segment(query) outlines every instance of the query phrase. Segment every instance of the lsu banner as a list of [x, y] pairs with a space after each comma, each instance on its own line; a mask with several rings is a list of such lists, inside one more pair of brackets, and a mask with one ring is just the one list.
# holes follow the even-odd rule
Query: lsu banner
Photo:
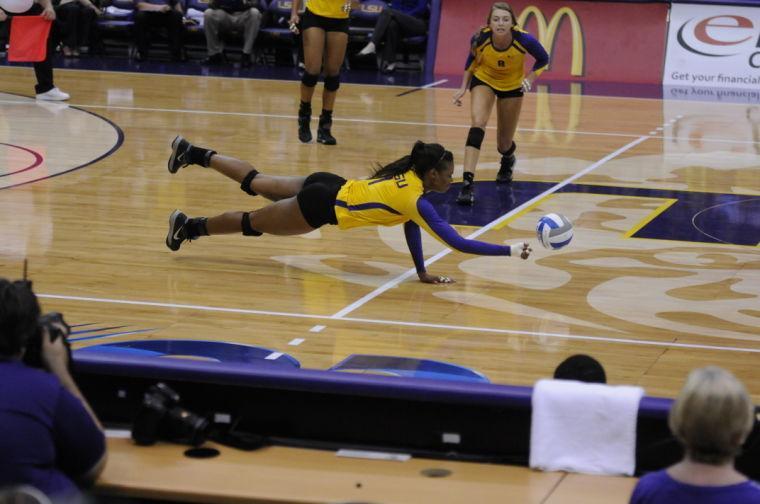
[[[519, 25], [537, 38], [550, 55], [550, 67], [541, 75], [541, 80], [600, 81], [634, 83], [661, 83], [667, 28], [667, 3], [638, 3], [592, 2], [568, 0], [514, 0], [509, 2], [515, 13]], [[485, 26], [493, 0], [443, 0], [435, 67], [435, 73], [439, 75], [459, 75], [463, 73], [471, 36], [481, 27]], [[532, 58], [526, 58], [532, 66]]]
[[663, 84], [683, 86], [707, 86], [717, 88], [727, 87], [760, 90], [760, 7], [746, 7], [723, 5], [674, 4], [671, 11], [665, 69], [663, 79]]

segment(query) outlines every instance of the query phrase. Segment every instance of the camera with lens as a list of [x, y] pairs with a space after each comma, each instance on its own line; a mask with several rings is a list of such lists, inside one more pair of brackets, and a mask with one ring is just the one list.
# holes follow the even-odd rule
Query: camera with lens
[[51, 342], [55, 342], [58, 338], [62, 339], [67, 350], [68, 356], [69, 368], [71, 365], [71, 351], [70, 344], [67, 338], [70, 332], [70, 328], [64, 319], [62, 314], [58, 312], [53, 312], [40, 316], [37, 329], [27, 341], [23, 358], [23, 362], [30, 366], [44, 369], [46, 367], [42, 357], [42, 344], [44, 335], [46, 330], [49, 335]]
[[150, 387], [144, 396], [143, 401], [137, 414], [132, 429], [132, 439], [139, 445], [152, 445], [159, 439], [173, 442], [198, 446], [202, 444], [206, 439], [210, 424], [207, 419], [184, 408], [180, 404], [180, 397], [177, 393], [164, 383], [159, 383]]

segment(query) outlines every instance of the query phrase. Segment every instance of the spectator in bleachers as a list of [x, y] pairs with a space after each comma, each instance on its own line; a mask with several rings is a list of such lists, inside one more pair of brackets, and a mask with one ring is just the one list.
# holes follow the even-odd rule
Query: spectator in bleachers
[[554, 372], [553, 379], [574, 380], [589, 383], [606, 383], [606, 374], [604, 369], [600, 362], [588, 355], [582, 354], [577, 354], [567, 358], [557, 366]]
[[[46, 59], [42, 61], [33, 63], [34, 72], [37, 82], [35, 89], [36, 99], [46, 101], [64, 101], [70, 98], [69, 94], [65, 93], [55, 86], [54, 81], [52, 58], [54, 53], [55, 43], [54, 26], [48, 35]], [[39, 16], [51, 21], [55, 21], [56, 15], [54, 8], [50, 0], [35, 0], [31, 7], [28, 11], [18, 14], [13, 14], [16, 16]], [[10, 16], [0, 8], [0, 22], [6, 21]]]
[[298, 117], [298, 134], [300, 142], [309, 143], [312, 139], [310, 124], [312, 111], [311, 102], [320, 73], [324, 72], [324, 88], [322, 98], [322, 111], [318, 122], [317, 142], [327, 145], [334, 145], [338, 142], [331, 133], [332, 117], [337, 93], [340, 83], [340, 70], [343, 63], [348, 42], [349, 18], [352, 0], [306, 0], [306, 7], [302, 17], [299, 13], [302, 0], [293, 0], [290, 21], [291, 30], [295, 33], [302, 32], [305, 69], [300, 85], [300, 103]]
[[[549, 65], [549, 55], [537, 39], [519, 27], [512, 7], [507, 2], [497, 2], [492, 5], [487, 18], [487, 26], [475, 33], [471, 40], [470, 53], [466, 62], [461, 86], [453, 95], [453, 104], [461, 106], [463, 97], [469, 88], [471, 99], [471, 125], [466, 139], [462, 186], [456, 202], [465, 205], [474, 205], [474, 177], [487, 124], [495, 105], [497, 114], [497, 149], [501, 156], [500, 168], [495, 181], [500, 184], [511, 184], [516, 160], [515, 152], [517, 147], [514, 138], [520, 115], [524, 94], [530, 91], [535, 80]], [[530, 71], [526, 75], [524, 68], [526, 54], [531, 56], [535, 61]]]
[[[93, 482], [105, 465], [106, 450], [104, 433], [94, 413], [74, 381], [68, 369], [69, 354], [64, 342], [70, 330], [62, 318], [41, 323], [39, 304], [29, 282], [0, 279], [0, 427], [0, 488], [12, 485], [28, 484], [37, 488], [57, 502], [76, 498], [80, 492], [76, 484]], [[37, 357], [35, 364], [45, 367], [39, 370], [21, 360], [32, 355]]]
[[94, 46], [93, 41], [97, 28], [97, 17], [102, 15], [101, 9], [90, 0], [60, 0], [55, 9], [61, 30], [64, 57], [75, 57], [80, 55], [80, 48], [86, 46], [91, 50]]
[[252, 54], [254, 42], [258, 34], [262, 16], [257, 0], [211, 0], [208, 8], [204, 13], [204, 27], [207, 45], [208, 57], [205, 61], [206, 64], [219, 64], [225, 62], [223, 37], [227, 32], [236, 31], [242, 33], [244, 41], [241, 62], [241, 67], [250, 67], [252, 63]]
[[671, 431], [684, 448], [685, 455], [682, 461], [666, 469], [643, 476], [635, 488], [630, 503], [635, 504], [685, 503], [696, 504], [760, 504], [760, 486], [734, 469], [734, 459], [754, 426], [754, 407], [744, 385], [729, 372], [717, 367], [710, 366], [692, 371], [670, 411], [669, 422]]
[[373, 31], [371, 40], [357, 55], [362, 56], [374, 54], [379, 46], [383, 44], [382, 63], [382, 72], [393, 72], [395, 68], [395, 63], [398, 46], [403, 38], [408, 37], [425, 35], [427, 31], [428, 0], [392, 0], [390, 6], [383, 9]]
[[134, 0], [136, 5], [135, 22], [134, 28], [138, 47], [138, 61], [143, 61], [149, 58], [150, 38], [150, 27], [162, 27], [167, 29], [169, 46], [172, 61], [183, 61], [183, 8], [180, 0]]

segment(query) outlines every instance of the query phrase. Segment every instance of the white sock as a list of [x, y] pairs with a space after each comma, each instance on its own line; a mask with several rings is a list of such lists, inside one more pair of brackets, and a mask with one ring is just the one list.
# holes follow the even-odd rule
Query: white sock
[[376, 49], [375, 43], [371, 42], [370, 42], [357, 54], [362, 55], [367, 55], [375, 53]]

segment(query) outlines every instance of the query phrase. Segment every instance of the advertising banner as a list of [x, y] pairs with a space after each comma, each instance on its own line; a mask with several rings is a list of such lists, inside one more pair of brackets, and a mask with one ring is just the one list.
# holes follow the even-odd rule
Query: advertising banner
[[[598, 81], [661, 84], [664, 58], [668, 7], [665, 3], [630, 3], [545, 0], [515, 0], [510, 2], [520, 25], [539, 40], [551, 56], [550, 68], [542, 75], [541, 79], [584, 81]], [[436, 58], [435, 73], [439, 75], [462, 75], [471, 37], [485, 23], [493, 0], [443, 0]], [[532, 58], [526, 58], [532, 66]]]
[[667, 85], [688, 86], [706, 86], [716, 88], [760, 89], [760, 7], [748, 7], [720, 5], [673, 4], [671, 14], [663, 82]]

